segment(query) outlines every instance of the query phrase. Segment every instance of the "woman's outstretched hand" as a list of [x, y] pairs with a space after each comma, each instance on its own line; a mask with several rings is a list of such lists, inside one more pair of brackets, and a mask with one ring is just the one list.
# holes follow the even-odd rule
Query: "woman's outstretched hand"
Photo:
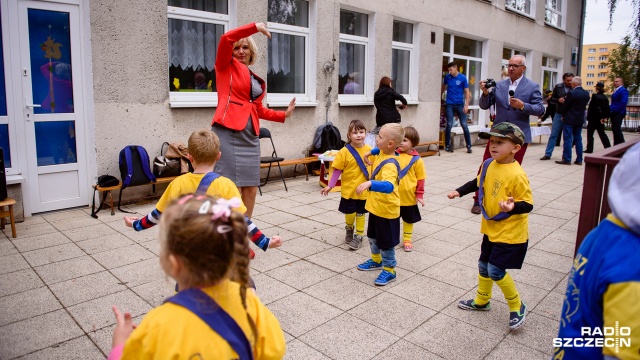
[[296, 98], [294, 97], [289, 104], [289, 105], [285, 113], [285, 118], [289, 118], [292, 114], [292, 113], [295, 108], [296, 102]]
[[255, 25], [258, 31], [264, 34], [267, 38], [271, 39], [271, 35], [269, 31], [267, 30], [267, 26], [265, 23], [259, 22], [261, 23], [256, 23]]

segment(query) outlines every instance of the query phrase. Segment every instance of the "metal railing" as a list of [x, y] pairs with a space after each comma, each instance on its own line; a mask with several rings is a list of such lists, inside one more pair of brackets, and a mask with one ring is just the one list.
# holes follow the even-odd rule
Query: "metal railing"
[[589, 232], [599, 224], [611, 211], [609, 206], [607, 194], [609, 182], [613, 170], [621, 158], [628, 149], [640, 141], [640, 139], [635, 139], [600, 151], [586, 156], [584, 160], [585, 164], [585, 169], [582, 195], [574, 256], [580, 245]]

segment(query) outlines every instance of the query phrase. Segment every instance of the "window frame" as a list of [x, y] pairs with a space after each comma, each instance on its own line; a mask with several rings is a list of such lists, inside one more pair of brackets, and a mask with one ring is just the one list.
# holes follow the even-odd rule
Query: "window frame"
[[595, 65], [587, 65], [587, 70], [591, 70], [595, 69]]
[[593, 73], [587, 73], [586, 76], [586, 78], [595, 78], [595, 74]]
[[599, 59], [599, 61], [608, 61], [608, 57], [606, 56], [600, 56]]
[[316, 49], [316, 33], [315, 29], [316, 21], [316, 0], [302, 0], [308, 2], [308, 27], [304, 27], [271, 22], [267, 23], [268, 28], [271, 33], [283, 34], [303, 37], [305, 40], [305, 62], [304, 66], [305, 72], [305, 89], [304, 93], [271, 93], [267, 90], [266, 101], [269, 107], [287, 107], [293, 97], [296, 97], [296, 107], [311, 107], [319, 105], [316, 98], [316, 72], [312, 65], [316, 63], [316, 51], [311, 51], [311, 49]]
[[[365, 46], [365, 65], [364, 63], [365, 74], [362, 85], [364, 90], [364, 94], [340, 94], [338, 89], [338, 100], [339, 106], [354, 106], [373, 105], [374, 70], [375, 52], [375, 14], [361, 9], [345, 6], [341, 6], [339, 11], [343, 11], [355, 12], [367, 15], [368, 22], [367, 27], [368, 36], [364, 37], [355, 35], [345, 34], [339, 32], [338, 49], [341, 42]], [[339, 61], [339, 53], [338, 55], [338, 63]], [[338, 11], [338, 18], [340, 16]], [[339, 69], [340, 64], [337, 65]]]
[[[527, 50], [519, 49], [505, 44], [504, 46], [503, 44], [503, 53], [505, 48], [510, 50], [510, 54], [509, 59], [501, 59], [501, 74], [503, 70], [503, 69], [507, 67], [510, 59], [511, 58], [516, 55], [521, 55], [526, 56], [524, 57], [528, 59], [528, 55], [527, 57], [528, 52]], [[528, 78], [529, 77], [526, 71], [523, 74], [523, 76]], [[528, 67], [529, 65], [527, 62], [526, 66]], [[519, 54], [516, 54], [516, 52], [519, 52]]]
[[[16, 118], [22, 114], [12, 114], [15, 109], [14, 105], [15, 97], [14, 91], [10, 91], [15, 82], [14, 77], [11, 71], [12, 59], [12, 46], [11, 39], [3, 38], [3, 56], [5, 84], [5, 90], [7, 113], [5, 116], [0, 116], [0, 124], [6, 124], [8, 128], [10, 157], [11, 167], [5, 167], [5, 176], [15, 178], [19, 178], [22, 173], [21, 164], [21, 156], [18, 151], [19, 149], [17, 140], [19, 131], [21, 135], [24, 131], [24, 125], [18, 123]], [[2, 28], [0, 34], [9, 34], [9, 11], [2, 11], [1, 17]], [[7, 181], [12, 181], [8, 177]], [[14, 46], [18, 44], [13, 43]]]
[[595, 57], [588, 57], [587, 61], [595, 61]]
[[596, 49], [594, 48], [589, 48], [588, 51], [588, 53], [596, 53]]
[[[508, 4], [510, 0], [505, 0], [505, 9], [507, 10], [528, 18], [535, 19], [536, 11], [536, 0], [523, 0], [521, 1], [528, 2], [529, 2], [529, 13], [526, 12], [518, 9], [509, 5]], [[512, 0], [515, 1], [519, 1], [517, 0]]]
[[[167, 6], [167, 27], [169, 19], [209, 23], [224, 26], [223, 34], [230, 30], [232, 25], [231, 19], [235, 18], [232, 13], [233, 0], [228, 0], [228, 4], [229, 14], [223, 14], [171, 6]], [[182, 108], [187, 107], [191, 108], [200, 107], [217, 107], [218, 103], [218, 96], [217, 92], [177, 92], [169, 90], [169, 106], [172, 108]], [[170, 66], [169, 59], [168, 39], [167, 41], [167, 65]]]
[[602, 52], [600, 53], [604, 52], [608, 52], [608, 49], [606, 48], [599, 48], [599, 52]]
[[[544, 91], [551, 90], [559, 83], [561, 82], [560, 67], [561, 60], [547, 55], [543, 55], [543, 61], [545, 57], [548, 60], [554, 60], [557, 67], [552, 67], [542, 61], [541, 72], [541, 90], [544, 94]], [[545, 72], [549, 72], [552, 74], [552, 78], [555, 79], [550, 89], [543, 89], [542, 86], [544, 83]]]
[[409, 73], [409, 94], [402, 94], [406, 99], [408, 103], [417, 104], [418, 102], [418, 91], [419, 69], [418, 65], [419, 43], [417, 28], [417, 24], [399, 19], [394, 19], [393, 22], [401, 22], [413, 25], [412, 26], [412, 44], [402, 42], [392, 41], [391, 51], [398, 50], [409, 51], [410, 66]]
[[[560, 11], [552, 7], [548, 7], [548, 0], [545, 0], [545, 19], [544, 21], [546, 25], [559, 29], [564, 30], [566, 26], [566, 15], [565, 11], [566, 7], [566, 1], [562, 0], [557, 0], [557, 2], [560, 6]], [[547, 11], [551, 12], [558, 15], [561, 19], [559, 24], [557, 25], [547, 21], [546, 16]]]
[[594, 86], [594, 82], [592, 81], [587, 81], [586, 84], [586, 86]]

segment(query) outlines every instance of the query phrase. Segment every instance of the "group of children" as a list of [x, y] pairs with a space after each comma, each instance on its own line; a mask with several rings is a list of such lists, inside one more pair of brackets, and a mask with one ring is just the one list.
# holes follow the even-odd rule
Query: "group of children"
[[[255, 294], [248, 270], [249, 259], [253, 257], [246, 237], [263, 250], [282, 245], [282, 239], [276, 236], [268, 239], [244, 213], [246, 209], [240, 200], [240, 193], [232, 181], [213, 172], [215, 164], [220, 156], [218, 137], [208, 129], [194, 132], [188, 142], [189, 156], [195, 171], [180, 176], [170, 183], [153, 211], [142, 219], [125, 217], [125, 224], [139, 231], [160, 223], [160, 261], [163, 271], [176, 281], [176, 294], [147, 314], [135, 331], [130, 314], [113, 309], [117, 322], [110, 359], [151, 357], [155, 354], [171, 357], [280, 359], [285, 353], [284, 335], [276, 318], [260, 301]], [[332, 165], [335, 170], [327, 187], [320, 192], [326, 196], [341, 175], [341, 196], [339, 211], [345, 214], [347, 246], [356, 251], [364, 239], [365, 213], [370, 213], [367, 234], [372, 257], [356, 267], [363, 271], [381, 271], [374, 283], [382, 287], [397, 278], [395, 248], [400, 242], [400, 218], [403, 222], [403, 249], [411, 252], [413, 224], [421, 220], [418, 204], [424, 206], [424, 184], [426, 176], [424, 164], [414, 147], [420, 142], [416, 128], [391, 123], [381, 127], [375, 141], [375, 149], [365, 144], [366, 128], [360, 120], [354, 120], [349, 124], [348, 143], [336, 156]], [[510, 327], [516, 329], [524, 323], [526, 309], [506, 268], [521, 268], [528, 245], [527, 214], [532, 208], [531, 190], [525, 173], [513, 157], [524, 141], [524, 134], [514, 125], [502, 123], [483, 135], [490, 138], [492, 159], [484, 164], [480, 176], [449, 194], [453, 198], [479, 189], [483, 212], [481, 231], [484, 235], [479, 263], [479, 284], [476, 298], [459, 302], [459, 307], [469, 310], [489, 310], [492, 284], [496, 282], [503, 292], [511, 310]]]

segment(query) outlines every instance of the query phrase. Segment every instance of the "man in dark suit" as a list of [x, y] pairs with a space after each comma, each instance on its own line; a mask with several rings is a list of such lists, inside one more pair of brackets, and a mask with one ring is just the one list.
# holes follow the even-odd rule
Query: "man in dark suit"
[[557, 164], [567, 165], [571, 165], [571, 150], [575, 142], [577, 158], [574, 164], [578, 165], [582, 165], [583, 158], [582, 129], [585, 117], [585, 110], [589, 100], [589, 93], [581, 87], [581, 77], [575, 76], [572, 80], [572, 89], [567, 95], [565, 99], [565, 113], [563, 117], [563, 153], [561, 161], [556, 161]]
[[[523, 76], [526, 69], [526, 58], [521, 55], [515, 55], [509, 60], [508, 67], [508, 78], [498, 82], [493, 90], [493, 96], [490, 96], [490, 89], [485, 88], [485, 81], [480, 81], [482, 94], [479, 100], [479, 106], [483, 109], [488, 109], [491, 105], [495, 105], [496, 115], [494, 122], [494, 126], [499, 123], [504, 122], [509, 122], [518, 126], [525, 134], [525, 142], [521, 148], [515, 155], [515, 160], [521, 164], [528, 145], [531, 141], [530, 118], [531, 115], [538, 117], [544, 114], [545, 110], [539, 84], [538, 84]], [[470, 212], [480, 215], [481, 211], [478, 201], [478, 195], [476, 191], [474, 198], [474, 204]], [[489, 150], [490, 143], [488, 141], [483, 157], [483, 161], [491, 157]], [[513, 91], [514, 96], [510, 96], [510, 91]]]
[[571, 81], [574, 76], [573, 73], [568, 72], [563, 75], [563, 81], [555, 86], [549, 103], [556, 105], [556, 113], [552, 120], [552, 128], [545, 151], [545, 155], [539, 160], [550, 160], [555, 146], [559, 146], [563, 127], [562, 117], [565, 111], [565, 106], [564, 102], [566, 96], [571, 89]]
[[610, 117], [610, 111], [608, 98], [604, 94], [604, 82], [598, 82], [595, 87], [595, 92], [592, 96], [588, 107], [587, 116], [588, 125], [587, 126], [587, 144], [585, 153], [592, 153], [594, 148], [594, 132], [597, 131], [603, 145], [605, 149], [611, 146], [610, 141], [605, 132], [604, 124], [606, 119]]

